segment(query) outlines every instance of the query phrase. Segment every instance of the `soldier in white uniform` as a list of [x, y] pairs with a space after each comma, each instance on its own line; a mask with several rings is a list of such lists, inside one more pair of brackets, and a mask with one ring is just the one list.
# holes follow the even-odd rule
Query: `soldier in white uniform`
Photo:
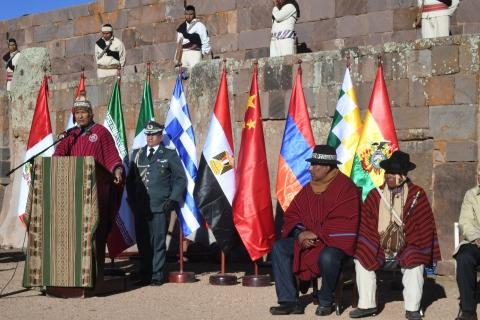
[[202, 60], [202, 56], [210, 54], [211, 50], [210, 41], [206, 27], [203, 23], [196, 18], [195, 7], [191, 5], [185, 6], [185, 22], [180, 25], [177, 29], [177, 48], [175, 58], [175, 63], [177, 66], [181, 64], [184, 68], [191, 68], [196, 64]]
[[96, 42], [95, 49], [95, 56], [97, 67], [97, 76], [100, 78], [117, 75], [117, 68], [123, 68], [125, 64], [126, 53], [124, 45], [121, 40], [113, 36], [113, 27], [109, 24], [104, 24], [101, 29], [102, 33], [102, 37]]
[[15, 39], [11, 38], [8, 42], [9, 42], [9, 50], [3, 57], [3, 59], [5, 63], [6, 71], [6, 90], [10, 92], [11, 82], [13, 78], [14, 71], [20, 57], [20, 51], [18, 51], [17, 44]]
[[421, 8], [423, 4], [422, 15], [422, 38], [427, 38], [444, 37], [450, 35], [450, 18], [458, 7], [459, 0], [417, 0], [419, 8]]
[[270, 57], [290, 55], [296, 53], [295, 43], [296, 39], [296, 34], [294, 30], [295, 24], [300, 15], [298, 4], [294, 1], [286, 0], [273, 0], [274, 6], [272, 13], [272, 23], [270, 49]]

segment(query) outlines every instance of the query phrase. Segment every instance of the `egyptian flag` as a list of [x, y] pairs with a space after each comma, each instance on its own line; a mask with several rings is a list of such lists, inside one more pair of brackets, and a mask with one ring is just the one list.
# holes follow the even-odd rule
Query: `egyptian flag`
[[250, 92], [246, 107], [240, 148], [236, 170], [236, 176], [237, 188], [233, 203], [234, 224], [252, 260], [255, 261], [259, 259], [270, 251], [275, 240], [275, 234], [268, 168], [262, 122], [257, 76], [257, 66], [255, 65], [252, 79]]
[[374, 188], [381, 186], [384, 182], [384, 171], [380, 166], [380, 162], [389, 158], [394, 151], [399, 149], [399, 147], [394, 124], [387, 89], [383, 75], [383, 65], [379, 63], [378, 69], [374, 85], [367, 112], [365, 116], [363, 128], [354, 158], [351, 175], [351, 178], [358, 187], [362, 188], [362, 200], [365, 200], [369, 192]]
[[[40, 155], [49, 157], [53, 155], [54, 151], [53, 142], [54, 142], [48, 106], [48, 81], [45, 75], [40, 90], [37, 97], [36, 105], [32, 121], [25, 157], [25, 161], [28, 160], [49, 146], [51, 146]], [[21, 220], [24, 221], [26, 211], [28, 195], [31, 178], [32, 163], [28, 162], [22, 167], [21, 174], [18, 208], [17, 212]], [[28, 220], [24, 222], [28, 224]]]
[[200, 161], [196, 184], [194, 190], [194, 197], [198, 208], [210, 227], [222, 251], [226, 253], [236, 244], [238, 237], [233, 223], [232, 210], [232, 204], [235, 191], [234, 150], [233, 138], [231, 120], [229, 108], [229, 102], [226, 73], [225, 67], [222, 75], [212, 118]]

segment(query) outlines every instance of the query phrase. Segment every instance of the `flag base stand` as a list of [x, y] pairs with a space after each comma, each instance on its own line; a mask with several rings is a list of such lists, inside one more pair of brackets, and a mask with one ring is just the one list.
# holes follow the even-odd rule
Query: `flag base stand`
[[194, 282], [196, 281], [195, 276], [196, 275], [192, 272], [187, 272], [178, 271], [174, 272], [170, 272], [168, 278], [169, 282], [172, 283], [189, 283]]
[[217, 273], [219, 274], [211, 275], [209, 278], [209, 283], [212, 285], [218, 285], [222, 286], [235, 285], [237, 284], [237, 278], [235, 275], [223, 273]]
[[242, 285], [248, 287], [262, 287], [269, 286], [271, 285], [270, 276], [268, 275], [260, 275], [256, 274], [258, 275], [248, 275], [243, 277], [242, 281]]

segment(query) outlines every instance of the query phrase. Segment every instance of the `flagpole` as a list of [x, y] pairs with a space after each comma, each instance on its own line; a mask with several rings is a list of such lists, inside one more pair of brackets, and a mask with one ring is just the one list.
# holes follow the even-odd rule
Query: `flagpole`
[[[264, 275], [260, 275], [258, 266], [257, 261], [259, 260], [254, 260], [256, 261], [253, 261], [254, 270], [254, 274], [252, 275], [245, 275], [242, 280], [242, 284], [243, 286], [252, 287], [262, 287], [271, 285], [270, 278], [269, 274]], [[254, 70], [254, 74], [258, 74], [258, 60], [255, 60], [253, 63]]]
[[[183, 258], [184, 256], [183, 251], [183, 247], [184, 235], [182, 225], [179, 218], [180, 211], [178, 211], [176, 217], [177, 215], [177, 220], [179, 227], [179, 258], [180, 268], [179, 272], [175, 271], [170, 272], [168, 278], [169, 282], [176, 283], [190, 283], [196, 281], [194, 272], [184, 272], [183, 268], [184, 264]], [[177, 74], [180, 75], [181, 71]], [[180, 81], [182, 81], [181, 78], [180, 76]]]
[[151, 77], [151, 62], [149, 61], [146, 63], [147, 67], [147, 79], [148, 83], [150, 83]]
[[[226, 271], [226, 257], [225, 253], [222, 249], [221, 252], [221, 268], [220, 273], [212, 275], [209, 278], [209, 283], [213, 285], [233, 285], [237, 284], [237, 276], [233, 274], [227, 274]], [[225, 57], [223, 60], [223, 70], [226, 74], [226, 63], [227, 61]]]

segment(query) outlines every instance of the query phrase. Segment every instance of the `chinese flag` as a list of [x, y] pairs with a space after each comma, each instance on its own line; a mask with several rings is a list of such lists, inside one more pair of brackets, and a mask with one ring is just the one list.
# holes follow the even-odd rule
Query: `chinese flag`
[[236, 173], [236, 193], [233, 202], [233, 212], [234, 224], [252, 260], [257, 260], [270, 251], [275, 239], [275, 235], [269, 176], [263, 132], [260, 102], [257, 80], [257, 67], [255, 66], [252, 79], [250, 93], [246, 108]]

